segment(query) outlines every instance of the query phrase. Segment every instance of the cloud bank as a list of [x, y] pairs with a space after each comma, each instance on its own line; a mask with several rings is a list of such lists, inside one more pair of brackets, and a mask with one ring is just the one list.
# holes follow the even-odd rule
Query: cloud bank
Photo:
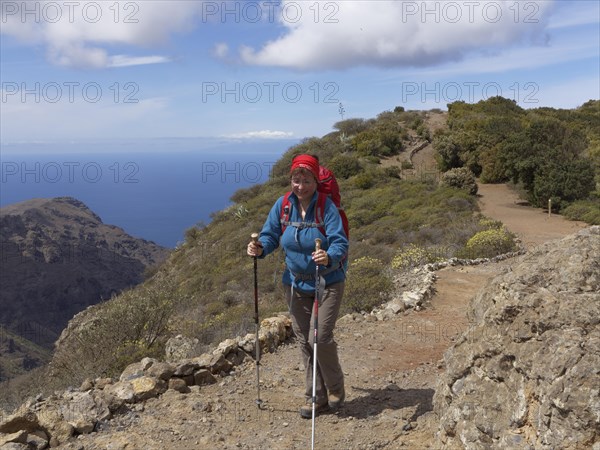
[[471, 53], [498, 52], [507, 47], [529, 43], [544, 44], [547, 39], [545, 32], [554, 1], [518, 2], [511, 0], [489, 1], [355, 1], [304, 3], [286, 0], [282, 2], [281, 12], [276, 16], [285, 33], [280, 37], [266, 43], [259, 49], [245, 46], [239, 51], [240, 59], [248, 65], [275, 66], [304, 70], [345, 69], [356, 66], [400, 67], [426, 67], [450, 61], [460, 61]]
[[282, 131], [272, 130], [261, 130], [257, 131], [252, 131], [224, 136], [229, 138], [244, 139], [283, 139], [290, 138], [294, 136], [293, 132]]
[[183, 32], [191, 30], [198, 15], [202, 9], [203, 1], [148, 1], [126, 2], [90, 1], [59, 2], [53, 1], [18, 1], [0, 0], [2, 34], [11, 37], [24, 44], [45, 46], [47, 57], [52, 64], [69, 67], [94, 68], [117, 67], [168, 62], [170, 58], [157, 55], [144, 56], [120, 54], [110, 55], [109, 49], [121, 46], [144, 49], [161, 45], [168, 41], [170, 35], [176, 32]]

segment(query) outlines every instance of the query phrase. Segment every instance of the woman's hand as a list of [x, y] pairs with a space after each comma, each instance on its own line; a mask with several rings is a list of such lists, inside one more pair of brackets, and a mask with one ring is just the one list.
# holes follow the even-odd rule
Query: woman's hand
[[259, 240], [255, 242], [253, 241], [252, 241], [248, 244], [247, 249], [247, 254], [254, 257], [254, 256], [258, 257], [262, 255], [263, 251], [263, 249], [262, 245]]
[[317, 251], [312, 253], [312, 258], [315, 263], [319, 265], [327, 266], [329, 263], [329, 257], [325, 250], [321, 249]]

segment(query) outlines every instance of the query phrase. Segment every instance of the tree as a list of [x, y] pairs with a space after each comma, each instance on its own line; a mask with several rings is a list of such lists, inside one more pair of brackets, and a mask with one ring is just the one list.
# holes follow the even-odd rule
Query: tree
[[362, 118], [352, 118], [344, 120], [338, 122], [333, 125], [333, 128], [343, 133], [348, 136], [355, 135], [367, 129], [370, 124]]

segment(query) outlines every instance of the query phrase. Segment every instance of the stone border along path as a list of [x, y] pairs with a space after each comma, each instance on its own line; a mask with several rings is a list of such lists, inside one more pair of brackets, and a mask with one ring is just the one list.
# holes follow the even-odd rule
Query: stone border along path
[[[38, 442], [36, 449], [48, 444], [55, 446], [70, 440], [75, 435], [85, 436], [89, 433], [134, 411], [144, 411], [144, 403], [151, 399], [159, 399], [167, 392], [200, 394], [200, 386], [218, 383], [219, 379], [223, 379], [219, 386], [227, 384], [237, 367], [252, 359], [254, 348], [254, 334], [225, 340], [209, 353], [171, 363], [146, 358], [125, 368], [118, 381], [107, 379], [86, 380], [80, 388], [53, 395], [46, 399], [40, 398], [29, 400], [12, 415], [0, 421], [0, 447], [6, 443]], [[460, 299], [460, 304], [453, 304], [448, 295], [435, 290], [437, 271], [441, 270], [444, 289], [454, 289], [453, 282], [461, 281], [462, 266], [483, 265], [487, 274], [473, 274], [478, 283], [493, 277], [495, 271], [485, 263], [499, 263], [524, 252], [520, 251], [489, 259], [467, 260], [451, 259], [441, 263], [429, 264], [413, 269], [410, 276], [416, 279], [409, 289], [398, 289], [394, 299], [368, 314], [352, 314], [339, 318], [340, 340], [350, 342], [347, 335], [352, 322], [378, 322], [390, 320], [408, 310], [421, 310], [424, 302], [436, 295], [439, 300], [432, 302], [433, 312], [428, 308], [413, 319], [435, 321], [435, 309], [442, 306], [461, 309], [458, 315], [462, 317], [466, 299]], [[537, 209], [517, 206], [516, 194], [503, 185], [480, 185], [482, 214], [493, 219], [500, 220], [526, 244], [535, 244], [563, 236], [586, 226], [580, 222], [569, 222], [558, 216], [548, 217]], [[367, 372], [374, 370], [379, 376], [390, 380], [397, 390], [401, 383], [393, 380], [398, 377], [421, 377], [437, 369], [408, 371], [407, 367], [424, 363], [428, 356], [406, 354], [403, 348], [392, 342], [380, 349], [388, 352], [387, 359], [369, 368], [367, 359], [360, 367]], [[425, 448], [433, 436], [435, 424], [427, 424], [426, 419], [407, 435], [418, 417], [427, 418], [427, 405], [417, 407], [413, 415], [393, 438], [374, 448], [409, 444]], [[259, 339], [265, 352], [274, 352], [277, 347], [287, 342], [292, 333], [289, 317], [283, 315], [262, 320]], [[348, 410], [354, 402], [362, 409], [373, 405], [349, 386], [350, 392]], [[371, 350], [370, 335], [353, 332], [355, 341]], [[393, 322], [378, 324], [360, 324], [366, 331], [380, 326], [389, 333], [395, 326]], [[116, 437], [101, 431], [97, 434], [99, 440]], [[396, 399], [396, 390], [386, 387], [382, 390]], [[336, 424], [338, 419], [323, 417], [323, 421]], [[408, 329], [413, 335], [419, 337], [419, 329]], [[384, 411], [376, 416], [380, 420], [386, 420]], [[276, 388], [272, 387], [273, 404], [275, 404]], [[397, 287], [403, 278], [400, 274], [395, 280]], [[427, 397], [427, 389], [421, 389], [421, 396]], [[348, 448], [358, 445], [348, 440]], [[419, 342], [418, 348], [428, 343], [424, 340]], [[401, 336], [399, 342], [404, 344], [406, 336]], [[355, 419], [352, 415], [339, 421]], [[379, 341], [373, 340], [374, 345], [384, 345]], [[441, 342], [442, 346], [448, 347], [450, 343]], [[405, 410], [404, 406], [400, 415], [404, 418]]]
[[[227, 339], [219, 344], [210, 353], [169, 363], [146, 358], [125, 368], [116, 382], [108, 378], [88, 379], [77, 389], [43, 399], [39, 397], [24, 404], [13, 414], [0, 422], [0, 432], [8, 434], [0, 439], [0, 446], [7, 443], [24, 443], [35, 438], [52, 446], [56, 446], [66, 442], [74, 435], [88, 434], [95, 430], [98, 423], [105, 422], [118, 416], [120, 411], [127, 411], [131, 406], [162, 395], [169, 389], [184, 393], [191, 393], [190, 387], [217, 383], [219, 378], [226, 376], [254, 354], [255, 334], [247, 334], [246, 336]], [[446, 267], [474, 265], [500, 261], [521, 254], [522, 250], [488, 259], [465, 260], [453, 258], [443, 262], [428, 264], [412, 269], [412, 274], [417, 280], [412, 290], [399, 290], [399, 296], [369, 313], [363, 313], [361, 318], [357, 318], [357, 314], [349, 314], [339, 319], [340, 324], [357, 320], [380, 321], [387, 320], [408, 309], [421, 310], [423, 303], [435, 293], [436, 271]], [[292, 335], [291, 320], [285, 315], [263, 319], [258, 337], [262, 351], [272, 353]], [[400, 273], [395, 279], [396, 284], [404, 277]], [[174, 340], [182, 341], [178, 335]]]

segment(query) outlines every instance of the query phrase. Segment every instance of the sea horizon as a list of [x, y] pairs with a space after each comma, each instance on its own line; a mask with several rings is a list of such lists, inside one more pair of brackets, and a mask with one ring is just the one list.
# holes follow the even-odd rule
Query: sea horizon
[[[121, 146], [120, 151], [93, 151], [98, 144], [87, 144], [78, 153], [75, 146], [61, 153], [58, 146], [66, 144], [28, 144], [25, 151], [6, 151], [10, 147], [18, 149], [22, 144], [11, 146], [3, 145], [0, 155], [1, 172], [0, 207], [36, 198], [73, 197], [83, 202], [107, 224], [118, 226], [134, 237], [148, 240], [169, 248], [174, 248], [184, 240], [185, 231], [198, 224], [209, 224], [211, 214], [227, 208], [231, 204], [230, 198], [237, 190], [268, 181], [274, 164], [288, 148], [299, 140], [277, 140], [226, 142], [200, 149], [193, 140], [169, 140], [168, 150], [165, 141], [155, 142], [156, 148], [145, 151], [137, 145]], [[161, 150], [159, 143], [166, 145]]]

